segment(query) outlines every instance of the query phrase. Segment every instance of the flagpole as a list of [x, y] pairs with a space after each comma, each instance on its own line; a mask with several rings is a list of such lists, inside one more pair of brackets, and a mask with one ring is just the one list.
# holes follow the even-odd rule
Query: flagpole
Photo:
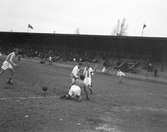
[[29, 29], [27, 25], [27, 32], [27, 34], [29, 30], [28, 29]]
[[144, 27], [143, 29], [142, 27], [142, 31], [141, 36], [143, 36]]
[[145, 23], [142, 28], [142, 31], [141, 36], [143, 36], [144, 30], [146, 27]]

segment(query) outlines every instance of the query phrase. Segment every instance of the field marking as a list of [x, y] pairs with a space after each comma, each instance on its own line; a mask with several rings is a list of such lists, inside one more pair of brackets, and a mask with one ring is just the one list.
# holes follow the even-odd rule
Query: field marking
[[58, 96], [31, 96], [29, 97], [4, 97], [0, 98], [0, 101], [7, 100], [19, 100], [17, 99], [21, 100], [34, 99], [44, 99], [48, 98], [46, 99], [51, 98], [58, 98]]

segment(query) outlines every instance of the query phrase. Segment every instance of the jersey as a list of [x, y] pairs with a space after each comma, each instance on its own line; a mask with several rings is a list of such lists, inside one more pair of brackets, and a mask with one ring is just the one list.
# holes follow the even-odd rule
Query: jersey
[[50, 55], [49, 60], [50, 61], [52, 61], [52, 57]]
[[14, 61], [13, 63], [13, 58], [15, 57], [15, 53], [13, 52], [11, 52], [6, 58], [1, 67], [1, 69], [5, 70], [9, 69], [13, 69], [13, 65], [15, 65]]
[[72, 85], [68, 93], [71, 97], [81, 96], [81, 88], [77, 85]]
[[72, 76], [76, 77], [77, 78], [78, 78], [79, 68], [77, 64], [73, 69], [72, 72]]
[[92, 86], [92, 78], [93, 72], [94, 72], [92, 68], [90, 66], [89, 68], [85, 67], [84, 72], [85, 77], [84, 82], [86, 85], [87, 86], [93, 87]]
[[93, 74], [94, 71], [90, 66], [87, 70], [87, 67], [85, 67], [84, 72], [85, 78], [91, 78]]
[[13, 61], [13, 60], [15, 56], [15, 52], [11, 52], [6, 58], [5, 61], [6, 61], [13, 65], [14, 64], [15, 64]]

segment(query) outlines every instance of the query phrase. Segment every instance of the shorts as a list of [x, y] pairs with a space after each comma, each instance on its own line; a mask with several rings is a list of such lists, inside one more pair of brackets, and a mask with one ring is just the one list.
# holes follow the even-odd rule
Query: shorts
[[68, 93], [71, 97], [81, 96], [81, 88], [80, 87], [76, 85], [72, 85]]
[[72, 75], [72, 83], [73, 83], [79, 78]]
[[92, 82], [90, 77], [86, 77], [84, 80], [84, 82], [86, 85], [87, 86], [92, 86]]
[[1, 69], [5, 70], [9, 69], [13, 69], [13, 67], [8, 61], [4, 61], [1, 67]]

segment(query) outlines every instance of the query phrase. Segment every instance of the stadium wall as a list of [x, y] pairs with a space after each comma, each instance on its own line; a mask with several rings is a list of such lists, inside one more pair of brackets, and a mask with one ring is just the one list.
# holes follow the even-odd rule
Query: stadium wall
[[38, 33], [34, 33], [12, 32], [0, 32], [0, 47], [20, 47], [20, 48], [24, 47], [51, 48], [55, 48], [58, 46], [63, 46], [71, 48], [78, 48], [88, 50], [95, 50], [101, 52], [101, 51], [105, 52], [109, 52], [114, 55], [112, 56], [121, 57], [125, 57], [130, 55], [133, 56], [140, 58], [141, 56], [144, 57], [148, 56], [152, 58], [155, 61], [159, 61], [164, 64], [166, 64], [167, 62], [167, 38], [160, 38], [146, 37], [114, 36], [91, 35], [87, 35], [67, 34], [60, 34]]

